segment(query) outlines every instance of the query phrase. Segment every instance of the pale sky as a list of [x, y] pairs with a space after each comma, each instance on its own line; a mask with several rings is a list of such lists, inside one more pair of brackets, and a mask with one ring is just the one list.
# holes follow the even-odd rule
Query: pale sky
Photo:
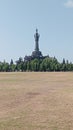
[[34, 49], [35, 44], [34, 39], [34, 35], [36, 28], [38, 28], [40, 36], [39, 43], [40, 47], [40, 51], [41, 49], [43, 55], [48, 55], [52, 57], [56, 56], [55, 57], [61, 62], [64, 57], [67, 61], [68, 58], [68, 60], [73, 62], [73, 0], [0, 0], [0, 61], [3, 61], [4, 59], [9, 62], [12, 58], [15, 61], [20, 57], [24, 58], [25, 55], [31, 55], [31, 54]]

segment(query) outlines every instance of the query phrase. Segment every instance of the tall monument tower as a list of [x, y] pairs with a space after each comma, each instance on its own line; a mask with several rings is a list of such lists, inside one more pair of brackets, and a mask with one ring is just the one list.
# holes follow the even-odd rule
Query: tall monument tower
[[40, 36], [38, 32], [38, 29], [36, 29], [36, 33], [34, 34], [35, 42], [35, 46], [34, 51], [33, 51], [31, 56], [25, 56], [24, 60], [26, 61], [24, 62], [31, 61], [32, 59], [39, 58], [37, 59], [42, 59], [43, 57], [43, 56], [40, 50], [39, 49], [39, 38]]
[[41, 50], [40, 52], [39, 49], [39, 38], [40, 36], [38, 32], [38, 29], [36, 29], [36, 32], [34, 36], [35, 40], [35, 48], [33, 52], [32, 53], [32, 57], [35, 58], [41, 58], [42, 56]]
[[40, 35], [38, 33], [38, 29], [36, 29], [36, 32], [34, 36], [35, 40], [35, 51], [39, 51], [39, 39]]

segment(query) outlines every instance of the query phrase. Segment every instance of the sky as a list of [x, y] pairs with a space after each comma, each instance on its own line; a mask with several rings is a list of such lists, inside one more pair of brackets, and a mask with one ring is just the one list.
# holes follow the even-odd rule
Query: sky
[[38, 28], [39, 34], [40, 34], [39, 45], [43, 55], [49, 55], [50, 57], [54, 57], [54, 56], [59, 60], [57, 61], [62, 61], [63, 59], [64, 58], [69, 61], [73, 62], [73, 0], [0, 0], [0, 61], [4, 61], [5, 59], [8, 63], [12, 58], [15, 62], [20, 57], [24, 58], [26, 54], [27, 55], [31, 55], [33, 50], [34, 50], [35, 43], [34, 36], [36, 28]]

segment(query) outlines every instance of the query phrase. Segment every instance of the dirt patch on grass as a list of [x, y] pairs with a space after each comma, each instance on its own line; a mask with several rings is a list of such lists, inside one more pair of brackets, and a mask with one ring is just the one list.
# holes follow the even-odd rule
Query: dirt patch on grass
[[28, 92], [26, 95], [26, 97], [30, 99], [30, 98], [34, 98], [39, 95], [41, 94], [37, 92]]

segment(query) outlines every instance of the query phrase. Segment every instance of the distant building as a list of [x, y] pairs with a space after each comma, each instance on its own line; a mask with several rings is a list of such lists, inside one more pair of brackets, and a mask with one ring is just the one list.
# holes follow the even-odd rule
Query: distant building
[[35, 47], [34, 51], [33, 51], [31, 56], [25, 56], [24, 61], [26, 61], [26, 62], [36, 58], [39, 59], [43, 59], [48, 56], [43, 56], [41, 51], [39, 49], [39, 38], [40, 36], [38, 32], [38, 29], [36, 29], [36, 32], [34, 36], [35, 40]]

